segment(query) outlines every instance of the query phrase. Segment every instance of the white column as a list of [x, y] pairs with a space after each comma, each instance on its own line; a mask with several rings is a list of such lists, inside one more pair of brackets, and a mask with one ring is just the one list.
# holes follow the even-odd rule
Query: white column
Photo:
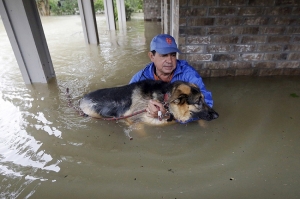
[[170, 34], [174, 37], [178, 45], [179, 31], [179, 0], [173, 0], [171, 1], [170, 12]]
[[174, 0], [172, 0], [170, 1], [170, 5], [169, 8], [170, 6], [169, 16], [170, 22], [169, 20], [170, 24], [170, 28], [169, 26], [170, 30], [169, 32], [174, 38], [173, 30], [174, 26], [173, 28], [173, 23], [174, 13], [175, 15], [174, 10]]
[[125, 4], [124, 0], [116, 0], [116, 2], [118, 13], [118, 18], [119, 30], [126, 30], [126, 17], [125, 8]]
[[113, 3], [112, 0], [103, 0], [105, 11], [106, 18], [108, 30], [115, 30], [116, 28], [114, 17], [113, 7]]
[[82, 25], [84, 34], [85, 40], [87, 44], [99, 44], [99, 39], [96, 21], [95, 15], [94, 6], [93, 0], [78, 0], [78, 5], [81, 18]]
[[55, 73], [53, 67], [52, 62], [49, 51], [46, 41], [43, 29], [37, 8], [35, 0], [29, 0], [25, 1], [19, 0], [0, 0], [0, 11], [2, 19], [14, 53], [20, 69], [24, 80], [26, 84], [35, 83], [47, 83], [51, 78], [55, 77]]
[[164, 0], [164, 17], [163, 15], [164, 21], [164, 31], [162, 31], [166, 34], [169, 34], [169, 20], [170, 18], [168, 14], [169, 14], [168, 10], [169, 6], [168, 5], [168, 1], [166, 0]]
[[164, 0], [161, 0], [161, 28], [163, 34], [164, 31]]

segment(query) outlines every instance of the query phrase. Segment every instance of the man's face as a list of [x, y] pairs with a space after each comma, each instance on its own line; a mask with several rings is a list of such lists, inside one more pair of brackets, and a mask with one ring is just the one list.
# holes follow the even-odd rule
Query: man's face
[[154, 62], [155, 67], [156, 65], [156, 70], [159, 75], [162, 74], [168, 74], [172, 73], [172, 72], [176, 67], [177, 60], [176, 57], [176, 52], [167, 54], [159, 54], [157, 51], [154, 56], [152, 52], [149, 52], [149, 56], [151, 61]]

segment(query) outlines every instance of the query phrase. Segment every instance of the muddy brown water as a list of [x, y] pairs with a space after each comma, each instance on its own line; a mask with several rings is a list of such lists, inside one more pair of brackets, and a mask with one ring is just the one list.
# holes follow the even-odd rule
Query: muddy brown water
[[[201, 126], [196, 122], [185, 124], [177, 124], [161, 127], [146, 126], [142, 132], [121, 122], [110, 122], [80, 117], [67, 104], [65, 89], [69, 88], [75, 102], [87, 92], [100, 88], [127, 84], [133, 74], [149, 62], [147, 55], [151, 38], [160, 32], [160, 23], [143, 21], [141, 14], [135, 16], [127, 25], [127, 31], [107, 31], [104, 15], [97, 16], [100, 39], [100, 46], [85, 44], [79, 16], [48, 17], [41, 18], [57, 77], [48, 84], [25, 85], [22, 78], [3, 25], [0, 22], [0, 168], [0, 198], [165, 198], [231, 198], [273, 198], [299, 198], [300, 156], [300, 77], [250, 77], [208, 78], [204, 79], [207, 89], [213, 92], [214, 108], [221, 115], [217, 120], [206, 122]], [[134, 138], [131, 142], [126, 135], [129, 134]]]

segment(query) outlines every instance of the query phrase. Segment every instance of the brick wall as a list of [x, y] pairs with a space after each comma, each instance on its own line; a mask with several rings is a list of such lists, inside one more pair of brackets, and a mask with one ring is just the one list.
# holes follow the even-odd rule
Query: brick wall
[[300, 75], [300, 0], [179, 0], [179, 38], [178, 43], [182, 52], [178, 59], [186, 59], [190, 64], [196, 68], [203, 77], [250, 75], [264, 76], [275, 75]]
[[145, 21], [161, 21], [161, 0], [144, 0], [143, 4], [144, 18]]

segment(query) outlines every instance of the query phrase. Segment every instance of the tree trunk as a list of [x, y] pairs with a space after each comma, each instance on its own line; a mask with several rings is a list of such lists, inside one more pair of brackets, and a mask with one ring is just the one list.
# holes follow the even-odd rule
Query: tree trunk
[[50, 14], [50, 10], [49, 1], [47, 0], [38, 0], [37, 2], [38, 10], [41, 16], [49, 16]]

